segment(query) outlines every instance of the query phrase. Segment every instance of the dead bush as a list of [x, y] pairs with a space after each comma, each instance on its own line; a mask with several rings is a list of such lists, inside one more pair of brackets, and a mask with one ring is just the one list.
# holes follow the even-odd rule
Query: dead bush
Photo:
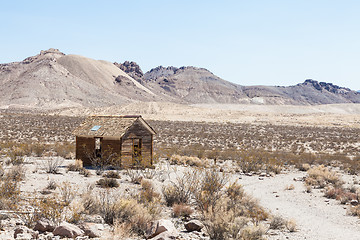
[[96, 183], [99, 187], [104, 188], [115, 188], [119, 187], [119, 184], [116, 179], [112, 178], [101, 178], [103, 179], [99, 179]]
[[285, 227], [286, 225], [286, 227], [290, 232], [294, 232], [297, 231], [297, 225], [295, 220], [293, 219], [291, 219], [287, 221]]
[[222, 191], [225, 185], [227, 184], [228, 180], [227, 176], [222, 173], [219, 173], [211, 169], [205, 170], [198, 170], [198, 173], [196, 175], [196, 181], [194, 181], [193, 187], [191, 189], [195, 203], [198, 208], [203, 211], [207, 211], [209, 207], [214, 208], [217, 202], [222, 196], [223, 192]]
[[79, 172], [81, 175], [84, 175], [84, 177], [88, 177], [91, 176], [91, 172], [85, 168], [81, 168]]
[[49, 197], [51, 198], [35, 199], [31, 200], [30, 204], [33, 208], [34, 209], [32, 214], [27, 214], [29, 218], [27, 224], [28, 226], [33, 227], [33, 226], [38, 220], [43, 219], [48, 219], [57, 224], [64, 220], [64, 211], [65, 205], [60, 201], [54, 197]]
[[43, 162], [43, 166], [46, 172], [49, 173], [53, 174], [57, 174], [59, 173], [59, 169], [63, 162], [63, 159], [59, 157], [49, 157]]
[[77, 159], [76, 158], [75, 163], [70, 164], [67, 166], [67, 170], [70, 171], [76, 171], [80, 172], [83, 168], [83, 164], [82, 160]]
[[13, 180], [14, 179], [6, 178], [4, 180], [0, 181], [0, 209], [15, 209], [17, 206], [20, 199], [20, 189], [18, 185], [18, 182]]
[[131, 183], [140, 184], [143, 178], [142, 174], [140, 169], [128, 169], [127, 168], [126, 173], [130, 178]]
[[24, 166], [22, 165], [14, 165], [16, 166], [12, 166], [5, 174], [5, 178], [10, 180], [18, 182], [21, 181], [25, 180], [25, 176], [26, 170]]
[[46, 189], [50, 190], [54, 190], [58, 187], [57, 186], [56, 182], [52, 179], [48, 182], [47, 188], [46, 186]]
[[19, 165], [24, 163], [24, 150], [19, 147], [13, 147], [8, 150], [7, 155], [9, 159], [7, 159], [9, 160], [5, 163], [15, 165]]
[[66, 207], [67, 206], [76, 198], [78, 188], [76, 186], [72, 186], [71, 183], [67, 182], [63, 182], [59, 187], [60, 192], [62, 200]]
[[75, 152], [75, 148], [74, 144], [72, 144], [68, 142], [63, 142], [65, 143], [55, 143], [54, 146], [54, 151], [56, 152], [57, 156], [67, 159], [69, 159], [71, 158], [71, 154]]
[[270, 229], [279, 229], [279, 230], [284, 228], [286, 223], [286, 222], [281, 216], [277, 215], [278, 216], [274, 216], [271, 218], [270, 225]]
[[184, 174], [180, 176], [179, 175], [177, 176], [175, 181], [173, 181], [168, 185], [163, 187], [162, 190], [163, 195], [167, 206], [174, 206], [172, 205], [176, 203], [178, 204], [182, 203], [187, 204], [191, 198], [193, 193], [194, 192], [199, 181], [199, 177], [200, 171], [196, 169], [192, 169], [184, 172]]
[[190, 216], [194, 211], [189, 205], [183, 204], [174, 204], [173, 207], [173, 214], [172, 212], [173, 217], [179, 217], [184, 218], [186, 219], [190, 217]]
[[348, 210], [348, 214], [353, 215], [351, 216], [356, 216], [360, 217], [360, 205], [356, 205], [358, 206], [350, 206], [350, 208]]
[[158, 199], [160, 198], [160, 194], [156, 192], [153, 185], [151, 181], [143, 179], [141, 183], [141, 189], [139, 197], [140, 202], [145, 203], [152, 202], [156, 199]]
[[265, 228], [266, 227], [254, 225], [252, 226], [248, 226], [243, 229], [240, 233], [240, 239], [243, 240], [260, 240], [264, 239], [263, 235], [264, 235], [266, 231]]
[[320, 166], [315, 166], [311, 168], [307, 171], [308, 175], [305, 180], [305, 183], [308, 185], [320, 188], [323, 188], [329, 184], [331, 184], [336, 187], [340, 187], [343, 183], [339, 176], [334, 171], [330, 171], [328, 168], [323, 166], [324, 165], [318, 165]]
[[116, 171], [107, 171], [109, 172], [105, 172], [102, 176], [106, 178], [110, 178], [119, 179], [121, 178], [118, 172]]

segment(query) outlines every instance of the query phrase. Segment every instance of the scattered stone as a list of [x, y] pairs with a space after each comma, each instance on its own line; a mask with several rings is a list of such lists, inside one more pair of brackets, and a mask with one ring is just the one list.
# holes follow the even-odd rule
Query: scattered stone
[[36, 239], [38, 234], [39, 233], [35, 232], [28, 228], [24, 226], [22, 226], [14, 229], [14, 239], [25, 240]]
[[244, 175], [248, 176], [252, 176], [252, 173], [247, 173]]
[[84, 235], [84, 231], [75, 225], [66, 222], [62, 222], [58, 227], [57, 226], [53, 232], [54, 235], [57, 235], [62, 237], [75, 238], [75, 237]]
[[261, 177], [263, 177], [267, 176], [266, 172], [262, 172], [258, 175]]
[[173, 223], [170, 220], [162, 219], [161, 220], [155, 221], [151, 223], [149, 228], [146, 232], [146, 237], [147, 239], [151, 239], [161, 234], [162, 233], [166, 232], [167, 233], [160, 236], [159, 237], [161, 238], [156, 238], [157, 240], [164, 239], [172, 239], [168, 237], [175, 237], [179, 234]]
[[102, 225], [101, 224], [89, 223], [85, 223], [79, 227], [84, 231], [84, 235], [89, 237], [92, 238], [97, 238], [101, 236], [100, 230], [101, 232], [104, 229]]
[[185, 228], [188, 232], [198, 231], [202, 231], [201, 230], [203, 227], [202, 223], [198, 220], [192, 220], [184, 224]]
[[350, 201], [350, 204], [354, 206], [357, 206], [359, 204], [358, 200], [354, 199]]
[[257, 179], [261, 180], [264, 180], [264, 177], [260, 177]]
[[53, 224], [50, 220], [46, 219], [43, 219], [39, 220], [36, 224], [34, 228], [35, 231], [46, 232], [53, 232], [55, 228], [55, 224]]

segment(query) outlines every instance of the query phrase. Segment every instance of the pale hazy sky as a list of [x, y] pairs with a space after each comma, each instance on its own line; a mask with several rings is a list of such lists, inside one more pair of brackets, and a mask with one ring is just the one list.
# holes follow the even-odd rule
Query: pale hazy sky
[[109, 1], [74, 0], [70, 1], [0, 1], [0, 63], [19, 61], [49, 48], [56, 48], [67, 54], [77, 54], [96, 59], [121, 62], [127, 60], [136, 61], [145, 72], [157, 66], [194, 66], [206, 68], [223, 79], [243, 85], [292, 85], [302, 82], [308, 78], [332, 83], [360, 91], [360, 1], [356, 0], [282, 0], [260, 0], [216, 1], [206, 0], [159, 1], [155, 0]]

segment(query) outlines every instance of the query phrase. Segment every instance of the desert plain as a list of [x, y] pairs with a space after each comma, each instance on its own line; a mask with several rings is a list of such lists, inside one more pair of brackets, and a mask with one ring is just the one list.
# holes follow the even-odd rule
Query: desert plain
[[[43, 112], [3, 107], [0, 114], [0, 143], [2, 171], [0, 204], [1, 239], [59, 239], [64, 237], [82, 239], [288, 239], [360, 239], [360, 154], [360, 104], [339, 104], [306, 106], [268, 105], [210, 104], [187, 105], [159, 102], [136, 102], [126, 105], [98, 108], [65, 108]], [[80, 162], [75, 159], [75, 138], [71, 132], [90, 115], [128, 115], [140, 114], [155, 130], [154, 149], [155, 163], [153, 169], [120, 169], [110, 165], [101, 170], [95, 166], [83, 168]], [[55, 229], [65, 222], [71, 224], [73, 235], [66, 236]], [[188, 222], [196, 222], [196, 230], [184, 227]], [[39, 226], [41, 221], [48, 221], [48, 225]], [[160, 230], [162, 224], [166, 230]]]

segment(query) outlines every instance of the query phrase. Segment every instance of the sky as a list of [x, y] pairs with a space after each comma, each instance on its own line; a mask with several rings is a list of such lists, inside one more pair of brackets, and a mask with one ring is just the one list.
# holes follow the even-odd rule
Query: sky
[[158, 66], [193, 66], [205, 68], [224, 79], [242, 85], [274, 85], [285, 86], [299, 84], [307, 78], [330, 83], [360, 91], [360, 0], [303, 0], [299, 1], [285, 0], [252, 0], [222, 1], [184, 0], [180, 1], [168, 0], [96, 1], [92, 0], [52, 1], [47, 0], [29, 1], [15, 0], [13, 1], [0, 1], [0, 63], [19, 61], [50, 48], [56, 48], [67, 54], [76, 54], [91, 58], [115, 62], [136, 61], [145, 72]]

